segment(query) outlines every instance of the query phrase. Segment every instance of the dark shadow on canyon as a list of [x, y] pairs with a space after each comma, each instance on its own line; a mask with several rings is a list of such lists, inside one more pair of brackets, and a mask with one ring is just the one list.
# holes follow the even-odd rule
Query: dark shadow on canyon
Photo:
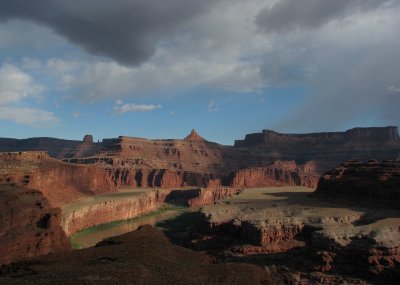
[[186, 244], [193, 229], [199, 222], [201, 219], [201, 213], [197, 211], [195, 212], [184, 213], [176, 217], [166, 220], [157, 223], [155, 226], [162, 229], [165, 234], [170, 240], [173, 243], [177, 245], [186, 245]]

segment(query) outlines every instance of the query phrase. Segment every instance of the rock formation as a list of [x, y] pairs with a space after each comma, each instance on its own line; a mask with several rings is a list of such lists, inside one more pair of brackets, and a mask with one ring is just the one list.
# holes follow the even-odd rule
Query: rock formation
[[264, 130], [262, 133], [248, 134], [244, 140], [239, 140], [235, 141], [235, 149], [254, 153], [256, 155], [254, 163], [260, 165], [263, 161], [280, 160], [294, 160], [298, 163], [305, 163], [312, 160], [316, 163], [318, 173], [321, 174], [346, 160], [366, 160], [370, 159], [391, 160], [396, 159], [400, 154], [400, 140], [397, 127], [392, 127], [374, 128], [356, 128], [343, 132], [312, 133], [308, 134], [283, 134], [268, 130]]
[[1, 211], [0, 218], [0, 264], [4, 264], [16, 260], [28, 257], [68, 250], [71, 248], [68, 240], [64, 232], [60, 226], [61, 218], [61, 209], [51, 207], [46, 198], [38, 191], [15, 185], [3, 185], [0, 185], [0, 207]]
[[[208, 184], [204, 177], [199, 175], [182, 174], [182, 177], [173, 172], [151, 170], [145, 174], [132, 170], [135, 174], [133, 181], [129, 180], [128, 170], [120, 172], [120, 168], [98, 164], [84, 165], [65, 163], [49, 157], [45, 152], [16, 152], [14, 153], [0, 153], [0, 210], [0, 244], [5, 246], [0, 257], [0, 264], [6, 263], [24, 257], [53, 252], [69, 248], [65, 234], [70, 235], [76, 231], [104, 223], [133, 218], [156, 210], [163, 205], [166, 200], [171, 198], [170, 194], [174, 188], [162, 189], [144, 189], [142, 195], [126, 196], [124, 192], [120, 193], [122, 198], [113, 198], [110, 194], [117, 194], [118, 188], [122, 186], [138, 187], [137, 181], [141, 187], [170, 186], [181, 185], [185, 179], [195, 184]], [[185, 205], [197, 207], [237, 193], [238, 189], [232, 188], [214, 188], [186, 190], [180, 190], [174, 194], [179, 199], [185, 201]], [[61, 210], [55, 207], [63, 207], [63, 216], [61, 221]], [[145, 177], [138, 178], [139, 173]], [[92, 201], [86, 204], [86, 200]], [[60, 225], [62, 220], [62, 229]]]
[[305, 186], [311, 188], [315, 188], [318, 181], [318, 176], [316, 176], [315, 166], [313, 162], [309, 162], [301, 166], [297, 166], [294, 161], [275, 161], [273, 165], [267, 167], [246, 169], [240, 170], [232, 174], [230, 184], [234, 187], [260, 187], [275, 186], [290, 185]]
[[112, 180], [107, 169], [94, 165], [81, 165], [64, 163], [50, 157], [44, 152], [17, 152], [13, 153], [0, 153], [0, 184], [20, 184], [32, 189], [37, 189], [47, 198], [52, 206], [59, 206], [82, 197], [95, 194], [117, 191], [117, 187]]
[[[44, 150], [48, 152], [51, 157], [64, 158], [67, 162], [80, 163], [107, 163], [111, 161], [115, 165], [129, 165], [138, 169], [163, 169], [215, 175], [227, 175], [231, 172], [249, 168], [256, 168], [269, 166], [277, 160], [288, 161], [293, 160], [298, 164], [304, 164], [310, 161], [314, 161], [316, 174], [320, 175], [331, 168], [348, 159], [366, 160], [375, 158], [382, 160], [392, 160], [400, 157], [400, 142], [397, 127], [385, 127], [381, 128], [357, 128], [342, 132], [299, 134], [282, 134], [265, 129], [262, 133], [248, 134], [244, 140], [236, 140], [234, 146], [226, 146], [204, 140], [194, 129], [185, 139], [165, 139], [151, 140], [140, 138], [121, 136], [117, 138], [105, 139], [100, 143], [93, 143], [93, 137], [87, 134], [82, 142], [47, 138], [36, 138], [21, 140], [1, 138], [0, 143], [0, 151]], [[82, 160], [78, 158], [86, 158]]]
[[[379, 284], [395, 284], [400, 276], [400, 210], [353, 208], [344, 203], [330, 202], [315, 196], [309, 197], [310, 190], [293, 192], [289, 187], [284, 188], [256, 189], [246, 189], [238, 196], [206, 206], [202, 209], [202, 220], [192, 236], [196, 238], [191, 241], [192, 248], [213, 252], [223, 260], [244, 260], [264, 265], [277, 265], [282, 264], [291, 268], [291, 272], [297, 274], [306, 279], [317, 272], [322, 275], [351, 276]], [[331, 277], [326, 277], [324, 283], [335, 282], [329, 281]], [[314, 283], [308, 280], [303, 283]]]
[[343, 163], [338, 167], [325, 173], [320, 180], [315, 194], [327, 197], [337, 197], [355, 199], [359, 201], [366, 200], [399, 206], [400, 204], [400, 161], [385, 161], [379, 162], [376, 160], [371, 160], [367, 162], [355, 161], [347, 161]]

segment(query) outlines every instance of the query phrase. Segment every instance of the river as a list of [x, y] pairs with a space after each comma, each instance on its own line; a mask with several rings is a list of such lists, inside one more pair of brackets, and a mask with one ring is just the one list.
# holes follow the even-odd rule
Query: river
[[172, 219], [184, 213], [191, 212], [195, 209], [180, 207], [175, 207], [171, 206], [166, 209], [158, 212], [152, 213], [126, 221], [122, 221], [106, 224], [96, 226], [92, 228], [86, 229], [76, 233], [70, 237], [70, 241], [74, 248], [79, 248], [79, 249], [91, 247], [95, 245], [104, 239], [115, 236], [120, 235], [132, 231], [137, 230], [140, 226], [149, 224], [155, 227], [157, 223], [171, 219]]

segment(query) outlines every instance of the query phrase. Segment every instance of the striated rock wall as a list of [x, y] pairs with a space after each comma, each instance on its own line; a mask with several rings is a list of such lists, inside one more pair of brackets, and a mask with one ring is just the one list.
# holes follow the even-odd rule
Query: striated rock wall
[[349, 161], [345, 162], [338, 167], [325, 173], [321, 178], [318, 184], [315, 194], [333, 197], [341, 197], [365, 200], [378, 201], [383, 201], [400, 205], [400, 161], [387, 161], [379, 162], [375, 160], [370, 160], [369, 162], [353, 161]]
[[[165, 169], [147, 169], [123, 168], [117, 167], [119, 168], [106, 168], [112, 180], [117, 187], [155, 187], [168, 188], [192, 186], [205, 187], [209, 185], [211, 180], [217, 179], [218, 175], [203, 173], [197, 173], [185, 171], [177, 171]], [[214, 187], [216, 182], [213, 183]]]
[[172, 190], [164, 189], [158, 189], [156, 190], [150, 190], [147, 192], [139, 195], [123, 198], [125, 199], [112, 199], [102, 202], [80, 207], [63, 215], [62, 222], [62, 226], [67, 236], [69, 236], [78, 231], [100, 224], [121, 220], [126, 220], [157, 210], [164, 203], [165, 199]]
[[233, 174], [230, 184], [234, 187], [255, 187], [278, 186], [284, 185], [299, 186], [303, 186], [311, 188], [315, 188], [318, 181], [318, 177], [315, 173], [315, 167], [313, 162], [309, 162], [299, 167], [294, 161], [275, 161], [273, 165], [261, 168], [255, 168], [240, 170]]

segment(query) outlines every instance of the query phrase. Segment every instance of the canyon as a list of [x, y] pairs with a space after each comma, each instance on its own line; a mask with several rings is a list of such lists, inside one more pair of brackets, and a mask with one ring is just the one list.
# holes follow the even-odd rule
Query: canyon
[[[267, 130], [260, 133], [247, 135], [232, 146], [226, 146], [205, 140], [194, 130], [184, 139], [152, 140], [123, 136], [94, 143], [92, 135], [86, 135], [82, 141], [72, 141], [49, 138], [36, 138], [23, 140], [0, 139], [0, 164], [0, 266], [0, 282], [17, 282], [12, 272], [28, 272], [27, 276], [55, 280], [41, 264], [58, 272], [57, 266], [65, 262], [75, 277], [79, 269], [69, 262], [79, 257], [86, 261], [92, 253], [98, 255], [100, 261], [109, 270], [121, 273], [110, 260], [126, 259], [125, 255], [103, 259], [100, 255], [108, 251], [107, 247], [128, 248], [132, 252], [137, 252], [135, 246], [124, 236], [109, 239], [84, 253], [71, 252], [70, 237], [78, 232], [100, 225], [134, 218], [157, 211], [168, 204], [201, 209], [192, 216], [188, 214], [190, 221], [179, 238], [172, 241], [196, 251], [207, 251], [208, 264], [224, 266], [232, 262], [241, 271], [247, 266], [259, 274], [254, 284], [273, 282], [291, 282], [295, 284], [348, 282], [357, 284], [376, 283], [389, 284], [400, 276], [400, 213], [398, 209], [400, 201], [400, 140], [396, 126], [380, 128], [355, 128], [345, 132], [304, 134], [282, 134]], [[125, 236], [135, 240], [146, 232], [150, 239], [160, 240], [172, 252], [181, 252], [174, 245], [166, 243], [161, 233], [153, 228], [145, 227]], [[203, 254], [193, 252], [191, 258], [197, 258]]]

